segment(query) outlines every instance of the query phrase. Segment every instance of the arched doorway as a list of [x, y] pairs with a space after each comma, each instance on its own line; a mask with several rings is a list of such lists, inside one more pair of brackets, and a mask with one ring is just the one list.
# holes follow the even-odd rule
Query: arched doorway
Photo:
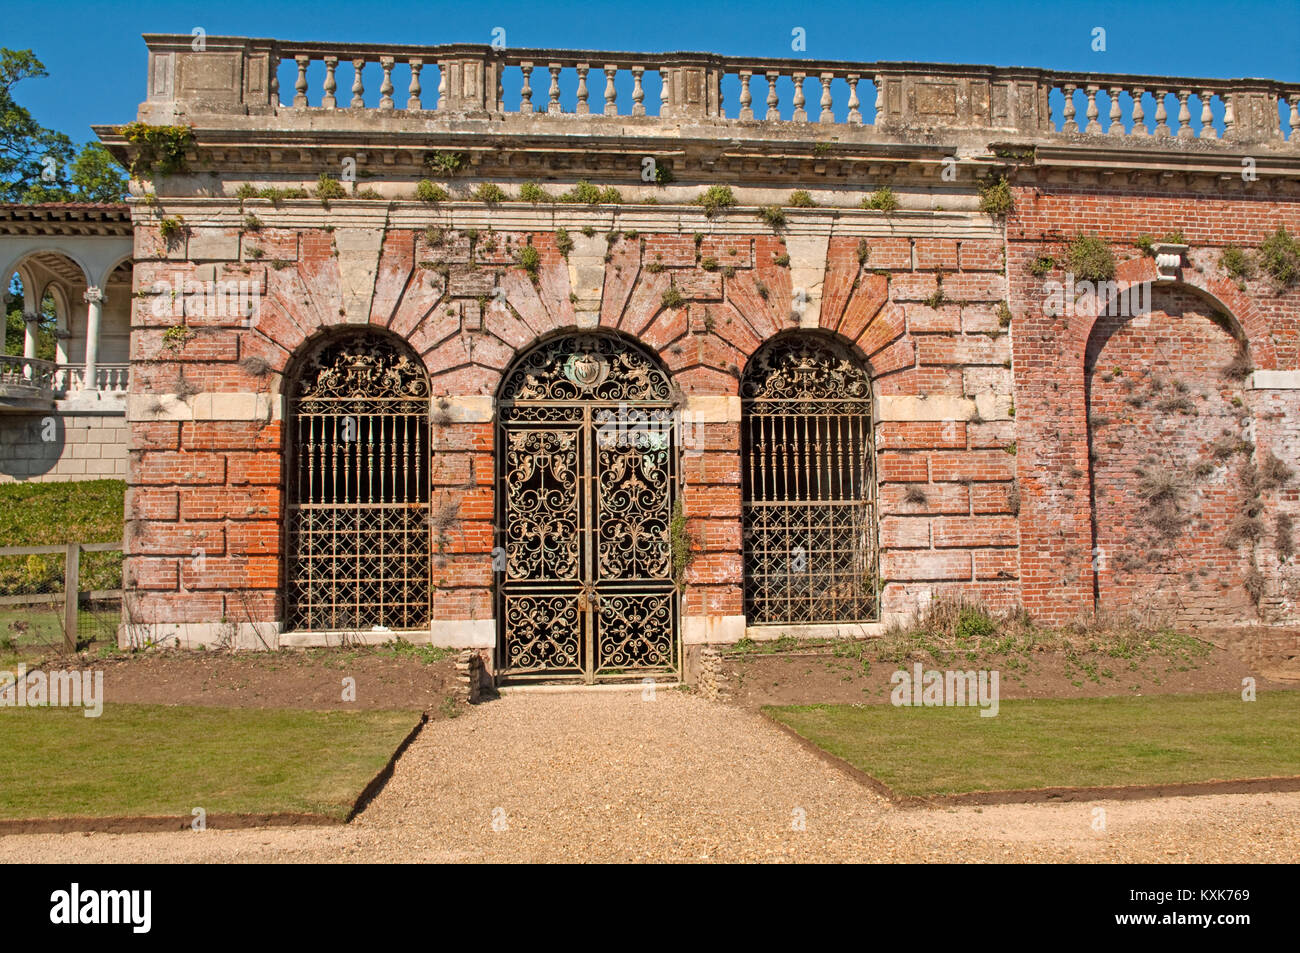
[[846, 348], [824, 336], [796, 333], [775, 338], [756, 353], [747, 366], [740, 388], [742, 404], [742, 504], [745, 613], [749, 624], [808, 624], [875, 621], [878, 617], [877, 539], [871, 385], [868, 373]]
[[367, 328], [329, 336], [308, 352], [289, 376], [288, 421], [286, 623], [289, 630], [324, 631], [368, 631], [376, 627], [400, 630], [428, 629], [430, 619], [429, 504], [429, 383], [422, 364], [403, 342]]
[[612, 335], [569, 334], [538, 345], [516, 361], [500, 387], [497, 475], [497, 610], [501, 673], [507, 678], [573, 678], [591, 682], [678, 671], [677, 602], [670, 539], [677, 480], [676, 437], [670, 380], [655, 360], [635, 345]]

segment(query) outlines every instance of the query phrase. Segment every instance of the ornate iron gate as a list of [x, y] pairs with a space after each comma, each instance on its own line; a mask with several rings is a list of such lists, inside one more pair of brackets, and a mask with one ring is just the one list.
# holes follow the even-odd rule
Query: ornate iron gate
[[669, 380], [651, 358], [633, 346], [609, 336], [569, 335], [538, 346], [513, 366], [500, 391], [498, 446], [498, 546], [504, 550], [504, 565], [498, 565], [497, 608], [502, 674], [507, 677], [581, 678], [587, 682], [678, 671], [677, 589], [673, 579], [670, 532], [677, 476], [675, 427]]
[[810, 335], [794, 335], [775, 339], [751, 359], [742, 382], [742, 524], [745, 576], [745, 609], [749, 624], [874, 621], [877, 617], [877, 586], [871, 388], [869, 376], [847, 351], [828, 340]]
[[309, 630], [428, 629], [430, 612], [428, 427], [429, 387], [423, 366], [399, 344], [365, 330], [329, 339], [307, 360], [290, 391], [287, 432], [291, 447], [287, 499], [288, 526], [286, 616], [291, 629]]

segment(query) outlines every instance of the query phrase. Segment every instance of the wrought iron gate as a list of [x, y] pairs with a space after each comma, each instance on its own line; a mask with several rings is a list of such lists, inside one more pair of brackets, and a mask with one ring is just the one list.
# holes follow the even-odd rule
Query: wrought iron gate
[[829, 340], [809, 335], [792, 335], [773, 340], [751, 359], [742, 382], [742, 523], [745, 575], [745, 609], [749, 624], [873, 621], [878, 618], [871, 389], [869, 375], [848, 352]]
[[291, 386], [287, 429], [290, 448], [287, 509], [288, 523], [286, 615], [290, 629], [311, 630], [428, 629], [430, 613], [428, 426], [429, 387], [424, 368], [399, 344], [368, 331], [354, 331], [328, 340], [308, 359]]
[[677, 590], [673, 577], [670, 534], [677, 475], [675, 427], [669, 380], [651, 358], [633, 346], [609, 336], [569, 335], [538, 346], [515, 365], [500, 389], [498, 446], [498, 552], [505, 551], [497, 578], [497, 611], [502, 672], [507, 677], [580, 678], [588, 682], [678, 671]]

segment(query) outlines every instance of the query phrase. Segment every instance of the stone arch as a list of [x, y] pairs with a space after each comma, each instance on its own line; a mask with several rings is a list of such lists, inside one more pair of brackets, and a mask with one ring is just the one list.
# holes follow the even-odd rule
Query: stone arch
[[1246, 379], [1245, 332], [1201, 289], [1181, 283], [1155, 285], [1149, 314], [1129, 317], [1105, 312], [1092, 321], [1083, 359], [1088, 451], [1094, 599], [1098, 610], [1153, 612], [1189, 626], [1255, 616], [1244, 585], [1253, 563], [1238, 521], [1245, 503], [1240, 470], [1252, 464], [1254, 425]]

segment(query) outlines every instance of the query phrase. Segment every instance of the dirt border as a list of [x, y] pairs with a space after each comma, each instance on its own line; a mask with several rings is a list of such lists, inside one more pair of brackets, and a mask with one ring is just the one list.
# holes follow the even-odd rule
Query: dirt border
[[[351, 823], [382, 790], [393, 774], [398, 760], [427, 724], [429, 717], [427, 711], [421, 713], [417, 722], [398, 745], [383, 767], [365, 786], [344, 817], [307, 813], [283, 812], [258, 814], [228, 813], [207, 815], [205, 829], [231, 830], [264, 827], [327, 826], [341, 826]], [[190, 829], [194, 817], [181, 816], [123, 815], [98, 817], [71, 817], [0, 819], [0, 836], [19, 834], [99, 833], [144, 833], [165, 832]]]
[[759, 710], [761, 717], [800, 744], [803, 748], [888, 800], [897, 808], [933, 808], [953, 806], [1067, 802], [1101, 800], [1137, 800], [1200, 795], [1287, 793], [1300, 791], [1300, 776], [1286, 776], [1139, 785], [1066, 787], [980, 791], [941, 795], [901, 795], [885, 784], [844, 759], [832, 754], [767, 713]]

